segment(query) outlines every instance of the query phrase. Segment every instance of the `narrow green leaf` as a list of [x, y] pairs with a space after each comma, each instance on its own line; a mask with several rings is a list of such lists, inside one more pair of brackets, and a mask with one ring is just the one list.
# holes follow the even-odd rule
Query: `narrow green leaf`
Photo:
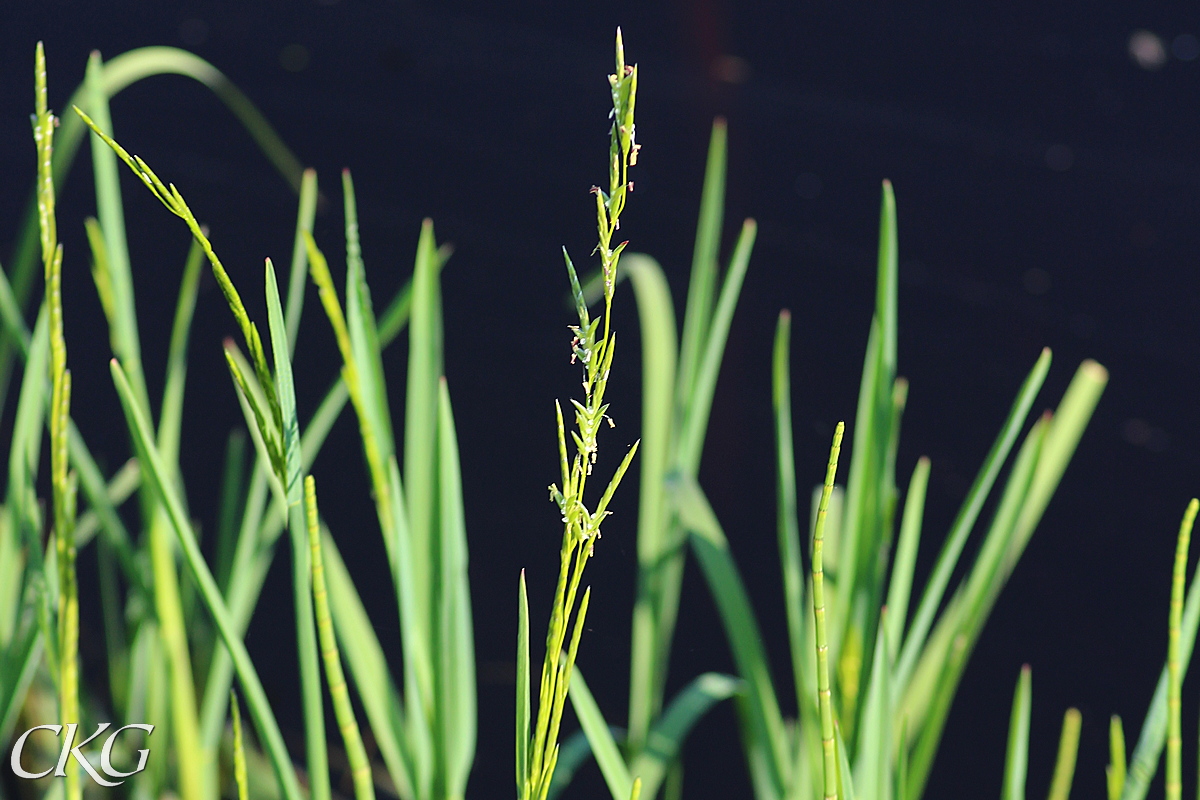
[[707, 671], [693, 679], [670, 701], [662, 715], [655, 720], [645, 749], [634, 758], [629, 767], [629, 776], [642, 779], [644, 795], [651, 798], [657, 797], [659, 788], [663, 783], [672, 764], [677, 763], [684, 743], [696, 723], [716, 704], [740, 693], [744, 687], [743, 682], [734, 676]]
[[1029, 748], [1029, 732], [1031, 709], [1031, 671], [1029, 665], [1022, 667], [1013, 700], [1009, 731], [1002, 790], [1002, 800], [1024, 800]]
[[934, 617], [962, 550], [995, 480], [1017, 437], [1048, 371], [1051, 357], [1049, 349], [1044, 349], [1021, 387], [997, 438], [993, 444], [961, 507], [940, 553], [901, 651], [896, 674], [897, 686], [905, 687], [923, 647]]
[[367, 718], [374, 739], [398, 793], [405, 798], [415, 797], [411, 760], [406, 748], [404, 710], [400, 696], [393, 681], [384, 652], [350, 575], [330, 534], [326, 530], [322, 539], [323, 560], [330, 604], [335, 629], [353, 681]]
[[1180, 666], [1181, 633], [1184, 599], [1184, 590], [1191, 534], [1197, 513], [1200, 509], [1200, 500], [1193, 498], [1186, 509], [1180, 526], [1173, 568], [1168, 630], [1169, 634], [1167, 665], [1168, 684], [1167, 701], [1168, 725], [1166, 767], [1166, 786], [1165, 793], [1167, 800], [1180, 800], [1182, 793], [1182, 688], [1183, 676]]
[[1081, 715], [1078, 709], [1070, 708], [1065, 712], [1056, 764], [1047, 800], [1068, 800], [1074, 775], [1078, 750], [1081, 727]]
[[727, 137], [725, 119], [717, 118], [713, 124], [707, 158], [683, 331], [678, 393], [682, 398], [691, 396], [707, 338], [712, 311], [713, 295], [716, 284], [721, 233], [724, 215]]
[[1109, 734], [1109, 746], [1110, 754], [1109, 763], [1106, 768], [1106, 783], [1108, 800], [1120, 800], [1124, 790], [1126, 774], [1126, 751], [1124, 733], [1121, 718], [1114, 714], [1110, 719]]
[[[409, 333], [408, 369], [405, 410], [404, 458], [404, 485], [406, 493], [412, 571], [402, 574], [402, 579], [411, 583], [413, 596], [417, 605], [411, 615], [414, 636], [432, 639], [432, 594], [434, 525], [436, 497], [436, 446], [438, 403], [438, 381], [442, 374], [441, 358], [442, 342], [440, 293], [438, 282], [437, 261], [432, 224], [426, 220], [419, 239], [413, 281], [413, 302]], [[424, 698], [432, 702], [433, 685], [423, 684], [420, 689]], [[429, 675], [432, 665], [421, 668], [421, 674]]]
[[446, 781], [450, 797], [464, 796], [476, 746], [477, 709], [475, 673], [476, 666], [469, 581], [467, 536], [465, 527], [458, 444], [447, 381], [443, 378], [439, 382], [438, 452], [438, 551], [440, 574], [438, 582], [438, 651], [440, 745], [446, 766]]
[[[887, 600], [888, 616], [888, 639], [893, 651], [903, 639], [921, 531], [925, 500], [931, 466], [930, 459], [921, 456], [913, 472], [905, 497], [905, 504], [897, 548], [890, 580]], [[894, 652], [890, 656], [894, 668], [898, 653]]]
[[634, 752], [641, 748], [662, 702], [671, 639], [678, 610], [678, 601], [684, 554], [677, 525], [671, 524], [665, 486], [666, 476], [670, 466], [677, 342], [674, 310], [668, 284], [659, 264], [649, 257], [634, 253], [624, 256], [621, 269], [630, 277], [637, 300], [642, 351], [642, 375], [641, 450], [637, 548], [639, 580], [633, 614], [630, 663], [629, 744]]
[[613, 800], [624, 800], [629, 797], [632, 786], [632, 778], [623, 760], [617, 745], [599, 707], [591, 693], [580, 670], [576, 667], [571, 674], [569, 695], [576, 714], [584, 731]]
[[288, 800], [301, 800], [302, 795], [280, 732], [260, 681], [242, 641], [235, 632], [226, 606], [202, 556], [186, 515], [155, 446], [149, 424], [137, 406], [129, 383], [115, 358], [109, 365], [129, 428], [148, 469], [147, 474], [164, 501], [173, 528], [193, 578], [230, 654], [243, 687], [260, 737], [272, 762], [278, 782]]
[[681, 396], [686, 398], [686, 415], [680, 435], [679, 462], [694, 473], [699, 464], [717, 379], [736, 305], [742, 287], [757, 233], [757, 223], [748, 218], [743, 225], [704, 341], [704, 345], [690, 392]]
[[787, 783], [786, 764], [789, 758], [785, 730], [770, 675], [769, 667], [759, 627], [742, 580], [729, 549], [728, 541], [701, 489], [694, 481], [685, 479], [674, 487], [675, 501], [682, 523], [691, 535], [690, 541], [718, 608], [739, 675], [747, 684], [743, 712], [743, 723], [750, 730], [742, 739], [748, 750], [748, 761], [752, 764], [762, 758], [774, 795], [781, 796]]
[[519, 584], [518, 626], [516, 664], [516, 735], [515, 739], [517, 798], [527, 797], [531, 790], [530, 760], [529, 756], [531, 704], [529, 634], [529, 618], [527, 592], [524, 571], [522, 568]]
[[231, 692], [230, 705], [232, 712], [234, 776], [239, 800], [248, 800], [249, 795], [246, 759], [239, 706], [236, 695]]

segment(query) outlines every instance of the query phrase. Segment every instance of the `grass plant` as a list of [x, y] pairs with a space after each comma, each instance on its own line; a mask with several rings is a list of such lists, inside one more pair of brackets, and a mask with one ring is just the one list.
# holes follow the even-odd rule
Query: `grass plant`
[[[97, 720], [156, 723], [156, 758], [123, 789], [129, 797], [332, 799], [336, 793], [325, 709], [328, 694], [356, 800], [394, 794], [406, 800], [459, 800], [466, 795], [477, 739], [474, 641], [460, 451], [444, 362], [440, 273], [450, 253], [423, 223], [411, 279], [377, 316], [366, 272], [352, 175], [342, 174], [346, 270], [337, 274], [312, 234], [319, 189], [248, 99], [207, 62], [173, 48], [144, 48], [105, 62], [95, 54], [60, 126], [49, 108], [45, 56], [39, 43], [35, 63], [36, 188], [10, 270], [0, 270], [0, 405], [20, 364], [0, 525], [0, 740], [7, 741], [20, 724], [70, 723], [68, 737]], [[875, 305], [854, 420], [836, 427], [824, 476], [806, 513], [792, 442], [789, 311], [779, 315], [772, 355], [778, 546], [794, 715], [784, 717], [764, 635], [734, 556], [767, 540], [731, 541], [705, 495], [699, 470], [722, 358], [757, 232], [747, 219], [721, 270], [727, 131], [722, 119], [713, 125], [682, 327], [661, 265], [615, 241], [637, 158], [634, 121], [638, 77], [617, 31], [606, 188], [595, 188], [600, 270], [584, 281], [563, 249], [578, 324], [572, 326], [572, 360], [583, 372], [583, 398], [571, 400], [571, 426], [556, 403], [560, 478], [549, 490], [563, 520], [560, 562], [540, 674], [533, 673], [525, 573], [518, 588], [514, 778], [520, 800], [544, 800], [561, 794], [584, 758], [594, 755], [613, 800], [684, 796], [682, 754], [689, 731], [715, 704], [733, 697], [754, 794], [762, 800], [816, 797], [916, 800], [924, 791], [955, 693], [984, 624], [1059, 483], [1108, 378], [1103, 366], [1084, 361], [1053, 413], [1030, 416], [1052, 361], [1045, 349], [1026, 376], [922, 586], [915, 578], [931, 462], [918, 459], [901, 494], [898, 437], [908, 386], [898, 372], [898, 241], [893, 187], [883, 184]], [[290, 264], [282, 282], [270, 258], [264, 263], [265, 337], [182, 193], [114, 140], [109, 98], [138, 79], [161, 73], [183, 74], [210, 87], [240, 120], [299, 196]], [[72, 420], [63, 297], [63, 250], [57, 236], [55, 193], [89, 129], [98, 217], [85, 222], [93, 283], [107, 322], [111, 375], [129, 436], [131, 458], [107, 475]], [[190, 333], [206, 261], [241, 335], [222, 346], [246, 430], [229, 437], [211, 559], [202, 552], [180, 453]], [[636, 454], [640, 454], [637, 561], [626, 728], [607, 721], [576, 662], [591, 594], [581, 579], [616, 490]], [[1134, 749], [1127, 757], [1122, 721], [1110, 720], [1109, 800], [1144, 798], [1165, 748], [1167, 800], [1182, 793], [1181, 688], [1200, 624], [1200, 569], [1184, 592], [1190, 535], [1199, 504], [1193, 499], [1181, 524], [1172, 580], [1166, 663]], [[318, 510], [313, 462], [347, 403], [353, 408], [366, 469], [363, 499], [374, 507], [399, 622], [400, 642], [381, 639], [337, 544], [351, 524], [346, 509]], [[119, 175], [122, 163], [188, 230], [161, 397], [149, 396]], [[304, 736], [303, 759], [289, 749], [243, 640], [286, 529]], [[619, 281], [632, 285], [642, 340], [642, 432], [591, 502], [616, 344], [610, 316]], [[738, 674], [700, 673], [669, 700], [665, 693], [687, 552], [692, 552], [715, 602]], [[314, 414], [301, 420], [292, 372], [316, 367], [295, 347], [311, 278], [342, 362]], [[80, 675], [77, 551], [96, 546], [108, 686]], [[1006, 800], [1025, 797], [1032, 696], [1031, 669], [1018, 676], [1000, 792]], [[1064, 716], [1050, 798], [1067, 800], [1074, 772], [1082, 717], [1072, 708]], [[408, 327], [404, 420], [393, 419], [382, 353]], [[54, 800], [96, 796], [71, 759], [63, 779], [33, 789]], [[49, 435], [48, 501], [39, 498], [43, 432]], [[582, 730], [563, 739], [568, 697]], [[239, 702], [245, 702], [257, 741], [244, 736]], [[30, 309], [41, 261], [41, 304]], [[848, 434], [844, 487], [836, 479]], [[977, 531], [974, 560], [962, 558]], [[28, 757], [54, 760], [45, 746]]]

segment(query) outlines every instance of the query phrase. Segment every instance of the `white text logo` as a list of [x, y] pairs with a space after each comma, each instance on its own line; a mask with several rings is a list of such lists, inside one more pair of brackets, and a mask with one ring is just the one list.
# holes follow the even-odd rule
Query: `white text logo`
[[109, 735], [102, 748], [99, 761], [101, 769], [106, 776], [121, 780], [110, 781], [100, 777], [81, 749], [105, 732], [112, 725], [108, 723], [99, 724], [96, 732], [77, 745], [72, 746], [78, 726], [75, 722], [65, 726], [66, 734], [56, 766], [39, 773], [28, 772], [21, 766], [21, 753], [28, 739], [34, 731], [43, 730], [52, 731], [56, 737], [62, 733], [64, 725], [39, 725], [24, 732], [17, 740], [11, 753], [10, 762], [12, 770], [17, 777], [30, 780], [42, 778], [52, 773], [57, 777], [64, 777], [68, 759], [74, 757], [86, 773], [100, 786], [111, 788], [124, 784], [124, 780], [144, 770], [149, 756], [149, 749], [138, 749], [139, 758], [136, 768], [128, 772], [119, 771], [112, 764], [112, 752], [116, 738], [123, 731], [131, 729], [143, 730], [149, 736], [155, 726], [143, 723], [125, 725]]

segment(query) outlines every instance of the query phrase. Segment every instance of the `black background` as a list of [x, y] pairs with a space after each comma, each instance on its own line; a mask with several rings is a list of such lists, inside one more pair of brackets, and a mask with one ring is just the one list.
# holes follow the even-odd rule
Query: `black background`
[[[730, 157], [726, 252], [743, 217], [755, 216], [761, 228], [717, 392], [701, 477], [738, 555], [785, 688], [784, 630], [775, 546], [768, 351], [778, 309], [792, 309], [795, 439], [802, 483], [819, 481], [834, 422], [852, 418], [872, 302], [880, 179], [897, 187], [901, 249], [900, 370], [912, 381], [898, 462], [902, 487], [920, 454], [933, 459], [922, 566], [925, 571], [1021, 380], [1045, 344], [1056, 360], [1038, 407], [1052, 406], [1083, 357], [1105, 363], [1113, 378], [1078, 454], [981, 639], [956, 701], [927, 797], [994, 796], [999, 792], [1010, 696], [1022, 662], [1034, 665], [1031, 793], [1046, 791], [1063, 709], [1078, 705], [1085, 719], [1075, 796], [1101, 795], [1108, 715], [1123, 715], [1131, 748], [1165, 653], [1169, 571], [1179, 516], [1198, 485], [1196, 210], [1200, 180], [1195, 9], [1134, 3], [614, 2], [564, 10], [560, 3], [276, 2], [5, 3], [0, 14], [0, 258], [10, 253], [35, 168], [29, 126], [34, 42], [46, 41], [53, 107], [61, 111], [93, 47], [108, 57], [150, 43], [183, 46], [211, 61], [252, 97], [304, 163], [317, 167], [330, 204], [318, 221], [318, 240], [331, 255], [341, 248], [338, 169], [351, 167], [357, 184], [364, 254], [378, 306], [409, 276], [420, 219], [428, 215], [456, 252], [445, 270], [446, 362], [463, 457], [480, 675], [480, 736], [471, 796], [508, 796], [512, 778], [512, 665], [518, 570], [528, 568], [535, 621], [548, 611], [560, 528], [544, 488], [555, 476], [552, 401], [578, 388], [569, 355], [561, 244], [582, 261], [595, 241], [591, 184], [604, 181], [613, 28], [623, 26], [629, 59], [641, 65], [637, 136], [644, 147], [621, 233], [663, 263], [682, 311], [709, 124], [716, 113], [729, 117]], [[112, 101], [116, 137], [183, 190], [259, 320], [262, 257], [288, 262], [295, 205], [289, 190], [218, 101], [187, 78], [158, 77], [133, 86]], [[90, 444], [114, 469], [128, 453], [79, 222], [92, 207], [86, 147], [61, 197], [69, 357], [75, 380], [75, 413]], [[182, 457], [193, 511], [211, 531], [222, 442], [240, 418], [219, 349], [236, 328], [211, 280], [205, 280], [194, 334]], [[611, 722], [625, 719], [636, 482], [628, 482], [588, 572], [595, 592], [580, 662]], [[323, 505], [388, 641], [397, 642], [393, 602], [349, 416], [315, 466]], [[148, 376], [157, 394], [187, 231], [126, 174], [124, 185]], [[286, 730], [299, 735], [286, 554], [281, 553], [247, 640]], [[687, 747], [686, 797], [746, 796], [748, 791], [731, 708], [721, 707], [700, 724]], [[670, 686], [705, 670], [733, 668], [699, 573], [688, 567]], [[638, 354], [634, 300], [622, 289], [616, 314], [623, 341], [612, 397], [617, 427], [601, 441], [607, 468], [638, 434]], [[337, 369], [336, 353], [312, 292], [297, 351], [302, 419]], [[1142, 28], [1161, 38], [1165, 61], [1155, 70], [1130, 57], [1130, 39]], [[99, 686], [104, 648], [97, 629], [83, 632], [87, 672]], [[402, 345], [385, 358], [399, 419], [405, 363]], [[595, 768], [578, 776], [572, 797], [607, 796]], [[1195, 697], [1185, 692], [1185, 753], [1195, 753]]]

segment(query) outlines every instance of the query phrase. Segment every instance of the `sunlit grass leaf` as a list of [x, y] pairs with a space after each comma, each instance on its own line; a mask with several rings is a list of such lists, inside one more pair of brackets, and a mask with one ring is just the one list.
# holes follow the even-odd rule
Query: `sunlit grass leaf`
[[301, 800], [302, 795], [277, 723], [271, 710], [261, 683], [240, 637], [235, 631], [226, 606], [202, 556], [189, 522], [156, 448], [148, 422], [137, 406], [129, 383], [116, 359], [109, 364], [127, 422], [151, 482], [164, 501], [172, 527], [192, 576], [232, 658], [260, 737], [271, 759], [277, 780], [288, 800]]
[[576, 667], [571, 674], [569, 695], [579, 721], [588, 738], [590, 746], [613, 800], [623, 800], [628, 797], [632, 788], [632, 778], [610, 729], [580, 670]]

